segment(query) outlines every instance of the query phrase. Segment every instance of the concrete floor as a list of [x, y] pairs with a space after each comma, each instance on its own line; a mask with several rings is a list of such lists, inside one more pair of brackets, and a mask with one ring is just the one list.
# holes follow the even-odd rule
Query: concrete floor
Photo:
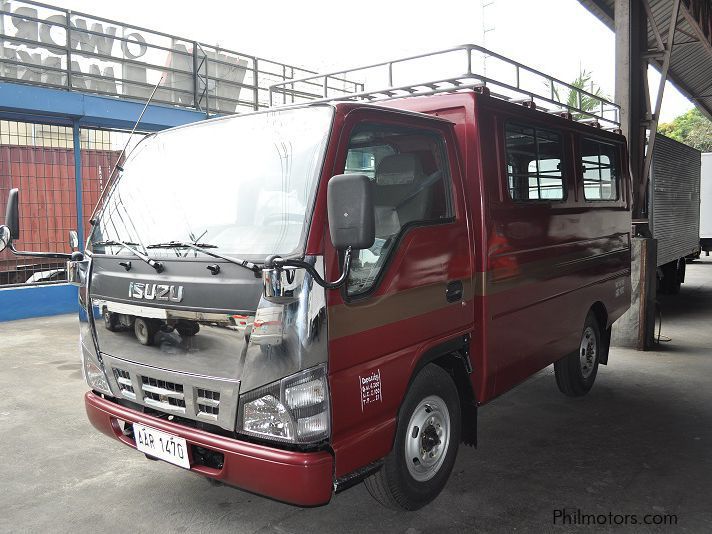
[[593, 531], [684, 532], [712, 532], [712, 260], [705, 258], [687, 267], [687, 281], [679, 296], [662, 298], [663, 335], [672, 339], [653, 352], [612, 349], [609, 366], [601, 368], [594, 390], [584, 399], [565, 399], [556, 388], [551, 367], [480, 410], [480, 449], [461, 448], [454, 472], [443, 494], [431, 505], [416, 513], [397, 513], [376, 506], [362, 485], [336, 496], [328, 507], [300, 509], [225, 487], [213, 487], [200, 478], [166, 464], [148, 461], [140, 454], [94, 431], [85, 418], [81, 396], [85, 390], [78, 361], [76, 318], [69, 316], [0, 323], [0, 451], [0, 532], [272, 532], [289, 533], [458, 532], [565, 531], [573, 528], [552, 525], [554, 509], [600, 514], [677, 514], [677, 527], [597, 527]]

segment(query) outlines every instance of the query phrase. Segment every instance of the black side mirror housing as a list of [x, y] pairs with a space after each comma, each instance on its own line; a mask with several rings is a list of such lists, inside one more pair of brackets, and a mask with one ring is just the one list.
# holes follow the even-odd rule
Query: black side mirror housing
[[11, 240], [16, 240], [20, 238], [19, 209], [19, 191], [16, 187], [10, 190], [8, 195], [8, 199], [6, 211], [5, 225], [9, 228]]
[[334, 176], [328, 181], [327, 196], [327, 205], [330, 235], [332, 243], [337, 250], [355, 249], [367, 249], [374, 245], [375, 237], [375, 213], [373, 201], [373, 185], [367, 176], [356, 174], [344, 174]]

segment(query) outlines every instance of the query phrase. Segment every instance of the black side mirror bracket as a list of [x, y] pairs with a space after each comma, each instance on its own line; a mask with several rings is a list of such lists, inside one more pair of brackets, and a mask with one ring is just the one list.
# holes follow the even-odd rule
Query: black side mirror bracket
[[11, 242], [20, 238], [19, 209], [19, 189], [14, 188], [9, 191], [7, 205], [6, 209], [5, 224], [10, 230], [10, 238]]
[[9, 191], [6, 213], [5, 224], [1, 228], [2, 237], [0, 245], [0, 251], [6, 247], [16, 256], [24, 256], [63, 259], [67, 260], [71, 259], [75, 259], [81, 255], [83, 256], [81, 252], [75, 252], [71, 254], [63, 253], [43, 252], [21, 251], [17, 250], [13, 242], [20, 238], [19, 198], [19, 191], [16, 187]]

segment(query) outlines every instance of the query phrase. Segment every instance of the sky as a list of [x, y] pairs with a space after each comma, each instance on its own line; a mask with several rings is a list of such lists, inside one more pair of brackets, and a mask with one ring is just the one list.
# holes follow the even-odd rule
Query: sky
[[[483, 0], [362, 0], [348, 4], [339, 0], [320, 0], [244, 2], [232, 0], [205, 0], [201, 2], [181, 0], [47, 0], [58, 6], [168, 33], [237, 51], [320, 71], [338, 69], [435, 50], [466, 43], [484, 44], [490, 49], [562, 80], [573, 81], [582, 69], [591, 71], [594, 79], [606, 95], [614, 97], [614, 35], [576, 0], [484, 0], [489, 6], [482, 8]], [[691, 104], [669, 83], [664, 93], [661, 122], [666, 122], [692, 108]], [[659, 78], [656, 72], [650, 72], [650, 86], [656, 91]], [[490, 29], [483, 36], [483, 27]]]

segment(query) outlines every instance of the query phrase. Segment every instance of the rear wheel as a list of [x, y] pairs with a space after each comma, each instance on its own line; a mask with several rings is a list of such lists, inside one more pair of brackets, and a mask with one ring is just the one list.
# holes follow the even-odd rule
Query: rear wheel
[[190, 337], [195, 336], [199, 332], [200, 328], [199, 323], [194, 321], [181, 321], [176, 325], [176, 329], [182, 337]]
[[134, 323], [134, 332], [137, 339], [142, 345], [153, 345], [155, 336], [158, 331], [159, 327], [154, 320], [140, 317], [136, 317]]
[[118, 318], [115, 313], [109, 312], [107, 308], [103, 308], [103, 319], [105, 328], [110, 331], [116, 331], [118, 326]]
[[387, 457], [381, 470], [364, 481], [371, 495], [383, 505], [394, 509], [417, 510], [436, 498], [446, 484], [455, 461], [461, 430], [461, 411], [458, 391], [450, 375], [440, 367], [431, 364], [422, 369], [414, 380], [403, 402], [400, 413], [393, 449]]
[[578, 351], [554, 363], [556, 382], [561, 392], [569, 396], [576, 397], [585, 395], [592, 387], [596, 377], [600, 357], [603, 351], [601, 331], [600, 325], [594, 313], [590, 310], [585, 321]]
[[[684, 262], [674, 261], [663, 265], [661, 269], [663, 274], [660, 286], [661, 291], [666, 294], [679, 294], [681, 284], [685, 273]], [[679, 264], [682, 263], [682, 268]]]

